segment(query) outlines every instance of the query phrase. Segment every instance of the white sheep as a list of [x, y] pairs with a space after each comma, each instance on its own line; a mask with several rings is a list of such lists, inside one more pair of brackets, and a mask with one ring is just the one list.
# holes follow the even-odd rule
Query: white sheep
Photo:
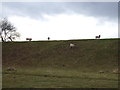
[[16, 68], [14, 67], [9, 67], [8, 66], [7, 71], [16, 71]]
[[76, 47], [75, 46], [75, 44], [71, 43], [70, 42], [70, 46], [69, 44], [70, 48]]
[[115, 74], [119, 73], [119, 70], [118, 69], [114, 69], [113, 72], [113, 73], [117, 73]]

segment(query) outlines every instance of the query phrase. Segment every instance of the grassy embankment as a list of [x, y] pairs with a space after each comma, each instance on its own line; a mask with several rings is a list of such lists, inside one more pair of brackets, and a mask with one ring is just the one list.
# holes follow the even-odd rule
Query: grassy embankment
[[[101, 40], [103, 39], [99, 40], [78, 40], [58, 41], [43, 41], [23, 42], [11, 42], [3, 43], [2, 47], [3, 53], [3, 82], [3, 86], [4, 88], [17, 87], [25, 87], [30, 88], [28, 87], [39, 88], [45, 88], [45, 87], [49, 88], [54, 87], [54, 88], [65, 87], [70, 87], [91, 88], [97, 88], [101, 87], [112, 88], [117, 88], [118, 86], [118, 74], [113, 74], [113, 70], [118, 68], [118, 39], [107, 39]], [[17, 71], [6, 71], [6, 68], [10, 66], [15, 67]], [[72, 48], [69, 48], [69, 43], [74, 43], [76, 47]], [[105, 73], [100, 73], [98, 72], [102, 71]]]

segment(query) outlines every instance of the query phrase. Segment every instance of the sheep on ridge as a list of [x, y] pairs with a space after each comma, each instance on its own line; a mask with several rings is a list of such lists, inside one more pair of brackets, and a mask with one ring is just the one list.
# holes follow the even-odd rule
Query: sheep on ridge
[[97, 40], [97, 38], [100, 39], [101, 35], [95, 37]]
[[33, 39], [31, 38], [27, 38], [25, 39], [31, 41]]

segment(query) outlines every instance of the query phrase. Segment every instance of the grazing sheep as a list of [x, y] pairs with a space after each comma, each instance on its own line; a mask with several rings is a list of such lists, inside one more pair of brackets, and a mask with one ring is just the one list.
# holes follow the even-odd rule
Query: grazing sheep
[[14, 67], [9, 67], [8, 66], [7, 71], [16, 71], [16, 68]]
[[104, 73], [104, 71], [100, 70], [99, 73]]
[[118, 74], [116, 73], [120, 73], [118, 69], [114, 69], [113, 72], [113, 73]]
[[97, 40], [97, 38], [100, 39], [101, 35], [95, 37]]
[[71, 43], [70, 42], [70, 46], [69, 44], [70, 48], [76, 47], [75, 46], [75, 44]]
[[31, 38], [27, 38], [25, 39], [31, 41], [33, 39]]

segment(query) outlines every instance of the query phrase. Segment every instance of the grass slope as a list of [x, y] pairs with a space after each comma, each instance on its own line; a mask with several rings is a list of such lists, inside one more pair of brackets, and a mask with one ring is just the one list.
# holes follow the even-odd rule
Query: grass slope
[[[87, 39], [89, 40], [78, 40], [58, 41], [43, 41], [23, 42], [11, 42], [3, 43], [2, 47], [3, 53], [3, 62], [2, 60], [3, 66], [3, 87], [33, 87], [109, 87], [107, 88], [113, 87], [117, 87], [117, 79], [118, 79], [116, 74], [112, 74], [113, 69], [119, 68], [118, 67], [118, 39], [109, 39], [91, 40]], [[13, 72], [9, 72], [5, 71], [5, 68], [9, 67], [10, 66], [16, 67], [17, 71]], [[72, 48], [69, 48], [69, 43], [74, 43], [76, 47]], [[106, 73], [102, 74], [97, 73], [101, 70], [105, 72]], [[35, 82], [37, 83], [32, 86], [30, 85], [33, 83]], [[23, 80], [20, 85], [20, 83], [21, 78]], [[25, 83], [29, 81], [30, 80], [28, 79], [32, 80], [28, 83]], [[11, 76], [13, 78], [7, 78]], [[19, 76], [21, 77], [19, 78], [15, 78]], [[7, 82], [11, 82], [11, 84], [9, 83]], [[95, 82], [100, 82], [98, 83]]]
[[[74, 68], [79, 69], [84, 68], [88, 68], [92, 70], [103, 69], [109, 70], [117, 67], [118, 49], [118, 40], [75, 40], [73, 41], [52, 41], [46, 42], [48, 41], [38, 42], [15, 42], [9, 43], [11, 42], [5, 43], [4, 42], [2, 46], [3, 54], [3, 66], [14, 66], [31, 67], [50, 67], [63, 68], [61, 67], [68, 68]], [[69, 48], [69, 43], [73, 43], [76, 45], [75, 48]]]

